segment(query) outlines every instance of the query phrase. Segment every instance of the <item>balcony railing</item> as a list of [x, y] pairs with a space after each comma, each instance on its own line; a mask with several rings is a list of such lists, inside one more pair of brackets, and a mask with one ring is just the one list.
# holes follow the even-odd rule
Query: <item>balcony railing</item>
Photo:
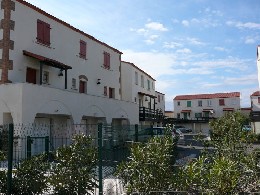
[[157, 109], [152, 109], [144, 107], [139, 107], [139, 120], [142, 121], [150, 121], [159, 122], [163, 122], [164, 118], [164, 115], [162, 111]]

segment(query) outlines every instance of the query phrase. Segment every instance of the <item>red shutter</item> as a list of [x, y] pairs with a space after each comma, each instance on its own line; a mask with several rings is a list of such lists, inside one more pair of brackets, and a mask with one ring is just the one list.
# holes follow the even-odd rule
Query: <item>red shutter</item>
[[110, 55], [111, 54], [107, 53], [107, 68], [110, 69]]
[[80, 57], [85, 58], [86, 58], [86, 42], [81, 40], [80, 41]]
[[37, 41], [41, 43], [44, 43], [44, 22], [40, 21], [42, 20], [37, 20]]
[[85, 93], [85, 82], [84, 81], [80, 81], [79, 86], [79, 92], [81, 93]]
[[31, 68], [27, 68], [26, 77], [26, 81], [27, 83], [31, 83], [36, 84], [36, 70]]
[[107, 96], [107, 86], [104, 86], [104, 96]]
[[108, 53], [104, 52], [104, 63], [103, 64], [106, 69], [107, 63], [107, 56], [106, 58], [107, 55], [106, 54]]
[[219, 99], [219, 105], [224, 106], [225, 104], [224, 99]]
[[260, 97], [258, 97], [258, 102], [260, 105]]
[[50, 29], [50, 24], [46, 23], [44, 23], [44, 44], [49, 45], [50, 45], [50, 31], [51, 27]]

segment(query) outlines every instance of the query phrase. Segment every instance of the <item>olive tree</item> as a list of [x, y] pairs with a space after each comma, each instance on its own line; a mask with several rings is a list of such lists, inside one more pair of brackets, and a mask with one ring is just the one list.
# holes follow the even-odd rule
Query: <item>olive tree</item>
[[97, 183], [95, 179], [95, 170], [96, 166], [97, 154], [96, 148], [92, 144], [91, 138], [84, 135], [75, 135], [73, 142], [70, 146], [59, 148], [55, 153], [55, 159], [56, 161], [51, 172], [50, 180], [50, 184], [53, 188], [54, 193], [59, 194], [91, 194], [96, 186], [97, 188]]
[[172, 178], [173, 174], [172, 165], [173, 152], [176, 148], [176, 140], [170, 135], [163, 137], [156, 137], [152, 138], [146, 143], [132, 143], [130, 150], [130, 156], [127, 161], [123, 162], [118, 166], [117, 170], [117, 174], [123, 181], [126, 188], [129, 193], [136, 192], [143, 194], [147, 194], [152, 191], [167, 190], [171, 188], [172, 184]]
[[229, 194], [246, 193], [260, 190], [259, 166], [259, 159], [256, 154], [257, 154], [250, 149], [250, 144], [252, 140], [252, 134], [243, 130], [243, 126], [248, 119], [245, 116], [238, 112], [234, 112], [226, 115], [210, 123], [211, 129], [211, 140], [209, 144], [212, 148], [211, 152], [206, 152], [199, 158], [180, 168], [180, 170], [178, 174], [179, 182], [177, 183], [178, 189], [192, 192], [214, 194]]

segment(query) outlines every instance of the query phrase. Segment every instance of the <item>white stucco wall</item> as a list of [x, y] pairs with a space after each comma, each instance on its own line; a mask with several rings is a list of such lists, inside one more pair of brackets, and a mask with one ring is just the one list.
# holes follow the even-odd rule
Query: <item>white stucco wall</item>
[[42, 86], [24, 83], [25, 84], [20, 83], [18, 84], [14, 84], [0, 85], [0, 102], [6, 102], [0, 104], [0, 110], [6, 110], [6, 113], [10, 111], [14, 121], [14, 123], [33, 123], [35, 119], [36, 114], [66, 115], [71, 117], [74, 123], [81, 123], [82, 117], [84, 116], [97, 117], [105, 117], [107, 123], [111, 123], [113, 119], [121, 119], [125, 118], [129, 120], [130, 124], [139, 124], [138, 111], [138, 106], [133, 103], [103, 97], [93, 96], [85, 94], [81, 94], [64, 90]]
[[[210, 105], [209, 107], [207, 102], [209, 99], [202, 99], [184, 100], [174, 100], [174, 109], [175, 115], [177, 118], [177, 113], [181, 113], [182, 109], [183, 110], [191, 110], [190, 114], [190, 118], [195, 118], [195, 113], [202, 113], [203, 109], [213, 109], [214, 111], [214, 113], [210, 116], [213, 117], [219, 117], [223, 116], [224, 112], [223, 113], [223, 108], [234, 108], [234, 110], [236, 110], [240, 109], [240, 98], [236, 97], [232, 98], [217, 98], [211, 99], [211, 107]], [[225, 100], [225, 104], [224, 106], [220, 106], [219, 103], [219, 99], [223, 99]], [[202, 107], [198, 106], [198, 101], [201, 100], [202, 100]], [[187, 101], [191, 101], [191, 107], [187, 107]], [[177, 102], [180, 102], [180, 106], [177, 105]], [[181, 118], [182, 118], [182, 114], [181, 114]]]
[[[71, 89], [71, 84], [72, 78], [76, 78], [77, 82], [77, 89], [78, 91], [79, 79], [79, 75], [84, 75], [88, 78], [87, 87], [87, 93], [92, 95], [103, 96], [104, 92], [104, 85], [115, 89], [115, 98], [120, 99], [119, 89], [120, 87], [119, 79], [120, 75], [119, 71], [120, 61], [120, 53], [83, 35], [44, 15], [18, 2], [16, 2], [16, 8], [14, 12], [12, 12], [12, 18], [15, 22], [15, 29], [11, 34], [11, 39], [14, 40], [14, 50], [10, 52], [10, 57], [14, 62], [14, 70], [9, 72], [9, 79], [14, 82], [26, 82], [26, 68], [31, 67], [39, 70], [39, 61], [27, 56], [24, 56], [22, 52], [24, 50], [56, 60], [72, 67], [72, 70], [68, 70], [68, 89]], [[50, 48], [36, 42], [37, 32], [37, 19], [39, 19], [50, 24], [51, 28], [50, 36], [51, 40]], [[64, 89], [64, 77], [58, 77], [59, 69], [51, 67], [44, 66], [44, 70], [49, 71], [50, 82], [50, 86]], [[80, 40], [86, 41], [87, 45], [87, 59], [83, 59], [79, 57]], [[110, 70], [103, 68], [103, 51], [110, 53]], [[101, 85], [96, 85], [97, 79], [101, 79]]]

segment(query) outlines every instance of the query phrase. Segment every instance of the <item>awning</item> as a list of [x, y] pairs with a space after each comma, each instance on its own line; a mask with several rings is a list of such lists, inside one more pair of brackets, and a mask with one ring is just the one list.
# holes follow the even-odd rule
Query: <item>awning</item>
[[149, 94], [141, 92], [138, 92], [139, 95], [143, 95], [153, 98], [158, 98], [156, 96]]
[[188, 113], [192, 111], [190, 110], [183, 110], [180, 112], [184, 113]]
[[203, 109], [202, 113], [203, 112], [214, 112], [214, 110], [212, 109]]
[[26, 56], [28, 56], [39, 60], [40, 61], [44, 62], [44, 64], [50, 66], [58, 68], [63, 70], [72, 69], [72, 67], [64, 64], [55, 60], [49, 58], [36, 54], [29, 52], [25, 50], [23, 50], [23, 54]]
[[234, 108], [223, 108], [223, 111], [234, 111]]

